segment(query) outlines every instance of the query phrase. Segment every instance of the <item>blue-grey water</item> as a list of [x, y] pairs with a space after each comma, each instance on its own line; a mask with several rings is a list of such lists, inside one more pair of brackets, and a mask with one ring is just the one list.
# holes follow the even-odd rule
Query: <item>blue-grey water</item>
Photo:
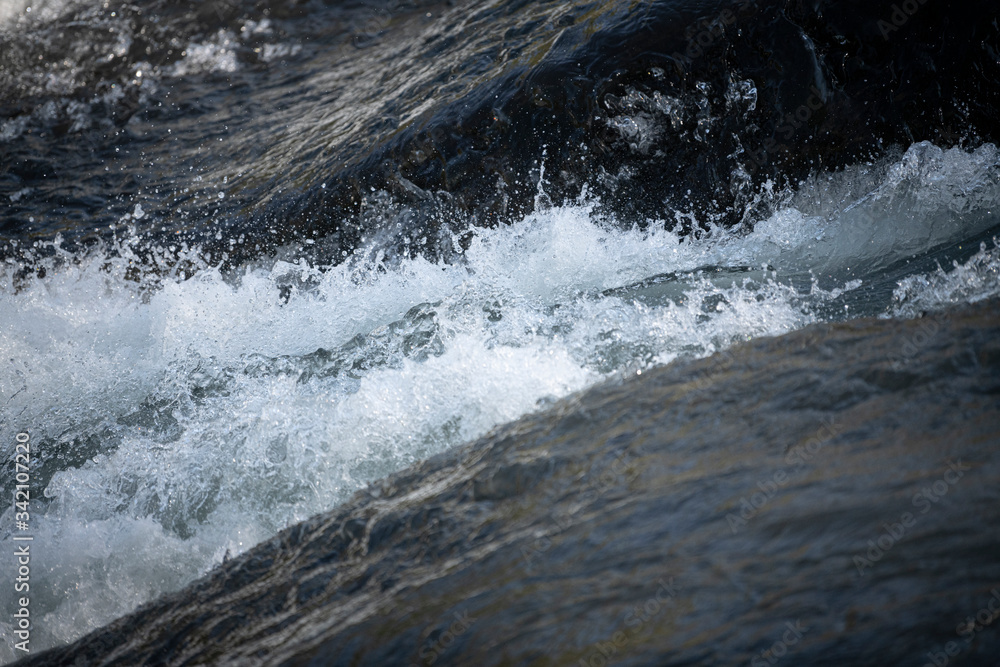
[[[709, 30], [705, 51], [722, 43], [712, 22], [751, 29], [769, 9], [767, 3], [525, 3], [258, 4], [9, 0], [0, 3], [0, 437], [7, 453], [19, 431], [32, 434], [33, 650], [62, 644], [187, 583], [294, 522], [335, 506], [369, 482], [609, 377], [718, 351], [740, 341], [861, 316], [906, 317], [1000, 294], [1000, 156], [986, 111], [966, 108], [966, 137], [949, 135], [960, 120], [908, 121], [910, 138], [882, 115], [884, 137], [860, 157], [850, 141], [821, 149], [799, 136], [751, 160], [763, 108], [801, 109], [781, 100], [782, 76], [758, 68], [739, 78], [739, 46], [724, 75], [711, 71], [714, 54], [693, 59], [681, 76], [650, 64], [623, 74], [609, 64], [614, 45], [638, 35], [636, 53], [647, 54], [645, 24], [673, 25], [682, 46]], [[804, 79], [839, 91], [832, 55], [804, 68]], [[864, 115], [830, 95], [805, 126], [826, 127], [836, 114]], [[13, 506], [0, 507], [0, 551], [13, 549]], [[674, 159], [714, 177], [658, 175]], [[578, 66], [584, 93], [565, 93], [577, 79], [556, 76]], [[0, 580], [13, 579], [13, 559], [2, 558]], [[9, 465], [1, 475], [7, 498], [15, 482]], [[4, 644], [0, 661], [19, 657]]]

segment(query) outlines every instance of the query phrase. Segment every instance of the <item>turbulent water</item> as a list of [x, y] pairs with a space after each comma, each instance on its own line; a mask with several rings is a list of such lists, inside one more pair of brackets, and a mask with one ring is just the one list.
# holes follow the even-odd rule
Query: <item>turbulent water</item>
[[[584, 162], [570, 179], [566, 152], [543, 136], [523, 159], [535, 170], [510, 188], [511, 205], [503, 220], [486, 221], [475, 192], [406, 178], [402, 152], [435, 135], [404, 128], [413, 144], [392, 148], [392, 129], [430, 113], [432, 127], [472, 92], [520, 68], [474, 61], [496, 35], [468, 36], [462, 20], [504, 24], [513, 49], [551, 53], [542, 40], [576, 24], [640, 25], [631, 4], [573, 5], [561, 13], [547, 5], [333, 7], [300, 3], [282, 17], [251, 4], [206, 3], [194, 24], [175, 2], [115, 5], [9, 2], [1, 5], [0, 200], [5, 246], [0, 275], [0, 441], [27, 430], [33, 446], [32, 650], [65, 643], [194, 578], [292, 523], [337, 505], [367, 483], [608, 377], [715, 351], [755, 337], [787, 333], [810, 323], [871, 316], [910, 316], [1000, 293], [1000, 150], [988, 141], [926, 140], [887, 142], [872, 157], [808, 169], [800, 179], [736, 167], [723, 179], [732, 201], [675, 200], [667, 192], [656, 207], [635, 208], [643, 183]], [[631, 83], [633, 94], [600, 111], [609, 121], [599, 135], [643, 171], [671, 130], [670, 103]], [[678, 123], [694, 125], [683, 145], [705, 143], [697, 129], [727, 122], [693, 97]], [[750, 79], [726, 83], [744, 124], [766, 86]], [[13, 549], [13, 507], [4, 506], [0, 531], [4, 554]], [[449, 61], [429, 63], [426, 53], [445, 41]], [[462, 139], [458, 142], [441, 169], [448, 173], [462, 157]], [[11, 498], [15, 476], [9, 465], [3, 470], [4, 498]], [[14, 559], [2, 558], [2, 579], [13, 580]], [[2, 660], [19, 657], [5, 644]]]

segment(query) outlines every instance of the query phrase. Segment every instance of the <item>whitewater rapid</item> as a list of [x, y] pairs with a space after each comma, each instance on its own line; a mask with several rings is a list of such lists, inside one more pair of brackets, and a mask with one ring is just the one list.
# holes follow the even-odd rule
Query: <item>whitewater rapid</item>
[[[190, 581], [283, 528], [342, 502], [367, 483], [602, 380], [684, 357], [709, 355], [743, 340], [786, 333], [815, 322], [871, 315], [911, 317], [950, 304], [1000, 294], [1000, 257], [995, 244], [1000, 200], [1000, 153], [990, 144], [969, 152], [920, 143], [895, 159], [814, 177], [790, 192], [778, 212], [749, 229], [723, 230], [682, 238], [653, 221], [646, 230], [624, 229], [595, 213], [595, 201], [542, 209], [507, 228], [469, 230], [471, 242], [454, 241], [456, 261], [386, 260], [374, 244], [335, 267], [311, 267], [289, 247], [279, 260], [262, 260], [234, 271], [222, 271], [195, 248], [154, 248], [153, 257], [179, 256], [197, 269], [187, 280], [163, 262], [159, 271], [131, 249], [130, 238], [82, 256], [31, 249], [45, 274], [24, 276], [13, 258], [0, 268], [0, 437], [4, 443], [27, 430], [35, 448], [33, 503], [33, 651], [66, 642]], [[12, 508], [3, 508], [3, 551], [12, 550]], [[0, 578], [13, 579], [10, 558], [0, 560]], [[17, 657], [4, 645], [3, 662]]]

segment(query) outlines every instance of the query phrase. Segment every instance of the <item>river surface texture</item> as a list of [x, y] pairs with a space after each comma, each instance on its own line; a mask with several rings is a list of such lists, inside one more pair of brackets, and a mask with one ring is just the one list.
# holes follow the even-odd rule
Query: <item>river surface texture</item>
[[[389, 0], [0, 0], [0, 634], [0, 665], [31, 656], [43, 664], [273, 664], [777, 664], [995, 664], [1000, 590], [998, 318], [1000, 274], [1000, 11], [992, 1], [666, 0], [659, 1]], [[30, 543], [30, 592], [15, 592], [17, 549]], [[22, 595], [30, 597], [30, 655], [16, 647]], [[14, 444], [30, 440], [29, 472], [18, 478]], [[96, 632], [82, 644], [47, 658], [36, 655]]]

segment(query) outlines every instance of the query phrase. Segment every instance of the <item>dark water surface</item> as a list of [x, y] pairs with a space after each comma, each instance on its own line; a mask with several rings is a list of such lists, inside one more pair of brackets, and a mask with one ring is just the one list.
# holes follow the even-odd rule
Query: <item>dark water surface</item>
[[[4, 239], [101, 237], [138, 203], [146, 213], [136, 227], [172, 233], [208, 249], [217, 247], [212, 230], [249, 235], [236, 254], [258, 255], [292, 239], [317, 239], [328, 262], [380, 232], [387, 250], [425, 252], [415, 235], [427, 232], [430, 247], [447, 253], [452, 245], [442, 232], [518, 219], [534, 207], [544, 163], [546, 198], [559, 202], [586, 189], [628, 225], [659, 220], [683, 228], [752, 222], [772, 211], [777, 201], [759, 195], [762, 182], [792, 183], [808, 173], [873, 159], [926, 139], [941, 146], [997, 140], [999, 99], [997, 9], [990, 3], [924, 3], [903, 21], [878, 3], [721, 2], [349, 3], [159, 2], [56, 3], [51, 20], [9, 18], [0, 39], [0, 137], [4, 150], [0, 193], [12, 199], [0, 222]], [[672, 210], [691, 215], [675, 221]]]

